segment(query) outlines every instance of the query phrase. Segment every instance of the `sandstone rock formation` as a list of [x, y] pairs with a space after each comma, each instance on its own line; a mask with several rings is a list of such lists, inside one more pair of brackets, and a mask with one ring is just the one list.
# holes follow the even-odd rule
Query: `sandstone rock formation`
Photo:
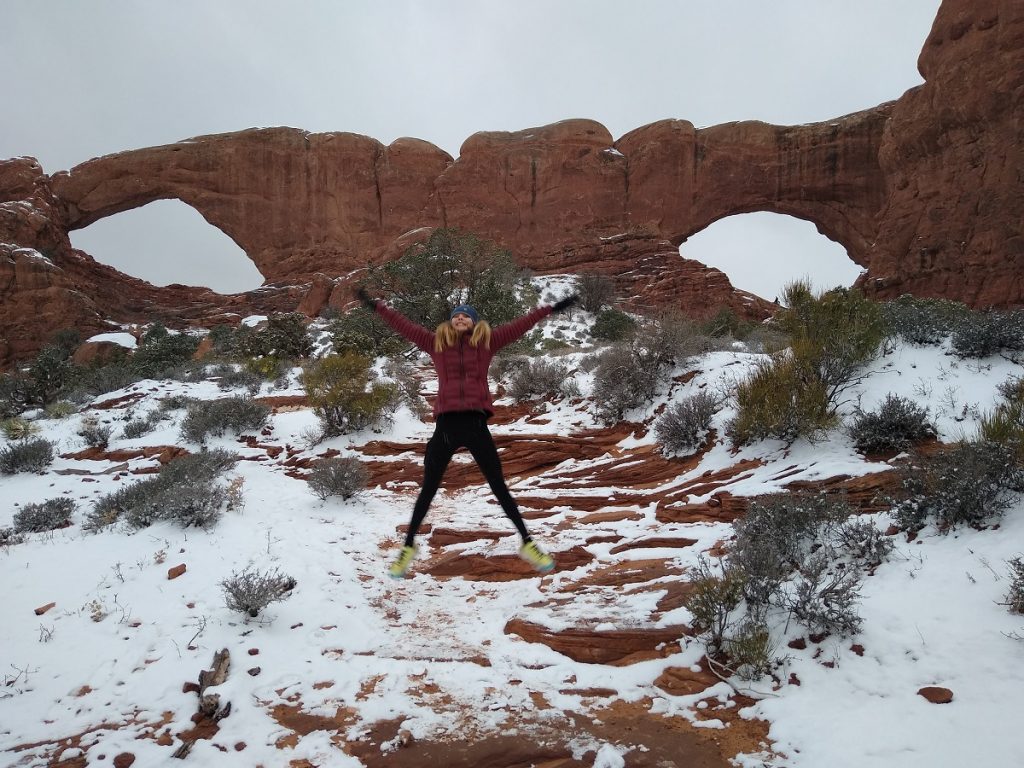
[[[388, 259], [435, 226], [457, 226], [499, 241], [535, 272], [601, 271], [619, 277], [635, 305], [672, 304], [702, 316], [727, 306], [747, 317], [763, 317], [771, 307], [759, 298], [734, 290], [723, 273], [679, 257], [678, 245], [717, 220], [740, 212], [771, 211], [809, 220], [867, 270], [859, 282], [871, 295], [888, 298], [904, 292], [957, 299], [975, 306], [1014, 306], [1024, 303], [1020, 130], [1024, 76], [1024, 5], [1006, 0], [944, 0], [918, 62], [925, 83], [890, 103], [824, 122], [791, 127], [743, 121], [698, 130], [686, 120], [663, 120], [614, 139], [605, 127], [591, 120], [572, 120], [517, 132], [481, 132], [466, 139], [456, 160], [425, 141], [403, 138], [386, 146], [371, 138], [348, 133], [313, 134], [293, 128], [251, 129], [101, 157], [48, 177], [31, 157], [0, 161], [0, 324], [0, 366], [27, 354], [60, 326], [102, 329], [105, 320], [134, 321], [154, 316], [187, 324], [277, 307], [315, 312], [328, 301], [337, 306], [345, 295], [334, 282], [369, 264]], [[200, 288], [157, 288], [103, 266], [71, 247], [66, 233], [122, 211], [168, 197], [183, 200], [234, 240], [251, 258], [272, 288], [226, 298]]]

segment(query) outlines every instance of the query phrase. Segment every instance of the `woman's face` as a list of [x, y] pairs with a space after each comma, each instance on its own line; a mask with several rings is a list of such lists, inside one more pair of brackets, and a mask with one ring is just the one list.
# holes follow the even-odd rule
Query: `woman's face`
[[457, 313], [452, 317], [450, 322], [457, 332], [463, 332], [471, 330], [474, 324], [472, 319], [468, 315], [461, 313]]

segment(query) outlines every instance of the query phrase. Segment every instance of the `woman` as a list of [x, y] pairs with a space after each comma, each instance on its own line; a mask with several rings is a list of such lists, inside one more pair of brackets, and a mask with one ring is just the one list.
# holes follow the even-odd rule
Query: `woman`
[[448, 321], [441, 324], [433, 333], [372, 298], [361, 287], [356, 294], [367, 307], [377, 312], [395, 331], [430, 355], [438, 376], [438, 395], [434, 405], [435, 431], [426, 447], [423, 485], [414, 506], [404, 545], [388, 571], [394, 579], [404, 578], [417, 552], [414, 540], [452, 457], [459, 448], [466, 447], [477, 463], [504, 511], [522, 537], [520, 556], [540, 572], [548, 572], [554, 568], [554, 560], [533, 541], [504, 480], [497, 450], [487, 426], [487, 420], [494, 412], [487, 376], [490, 362], [497, 351], [518, 339], [543, 318], [577, 303], [577, 295], [566, 297], [551, 306], [540, 306], [524, 316], [494, 329], [469, 305], [459, 305], [452, 310]]

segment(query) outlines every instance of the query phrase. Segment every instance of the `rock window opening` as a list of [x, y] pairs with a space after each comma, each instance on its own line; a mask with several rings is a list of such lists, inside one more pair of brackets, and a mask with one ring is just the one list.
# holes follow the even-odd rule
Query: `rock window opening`
[[839, 286], [850, 287], [863, 270], [850, 259], [844, 247], [820, 234], [812, 223], [783, 214], [759, 212], [731, 216], [718, 220], [680, 245], [680, 255], [718, 269], [726, 274], [733, 286], [771, 301], [781, 296], [784, 286], [797, 280], [808, 279], [816, 290], [823, 291]]
[[226, 235], [208, 222], [194, 209], [179, 200], [161, 200], [102, 219], [85, 228], [70, 233], [73, 246], [84, 251], [101, 263], [158, 286], [178, 283], [191, 286], [204, 286], [222, 294], [242, 292], [260, 287], [264, 279], [246, 253]]

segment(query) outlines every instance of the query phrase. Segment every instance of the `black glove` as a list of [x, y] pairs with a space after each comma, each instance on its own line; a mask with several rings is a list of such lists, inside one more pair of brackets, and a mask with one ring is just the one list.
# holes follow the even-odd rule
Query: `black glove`
[[366, 307], [372, 311], [376, 311], [376, 301], [371, 298], [364, 287], [359, 287], [355, 293], [357, 297]]
[[553, 312], [560, 312], [578, 303], [579, 299], [579, 294], [572, 294], [561, 299], [552, 305]]

